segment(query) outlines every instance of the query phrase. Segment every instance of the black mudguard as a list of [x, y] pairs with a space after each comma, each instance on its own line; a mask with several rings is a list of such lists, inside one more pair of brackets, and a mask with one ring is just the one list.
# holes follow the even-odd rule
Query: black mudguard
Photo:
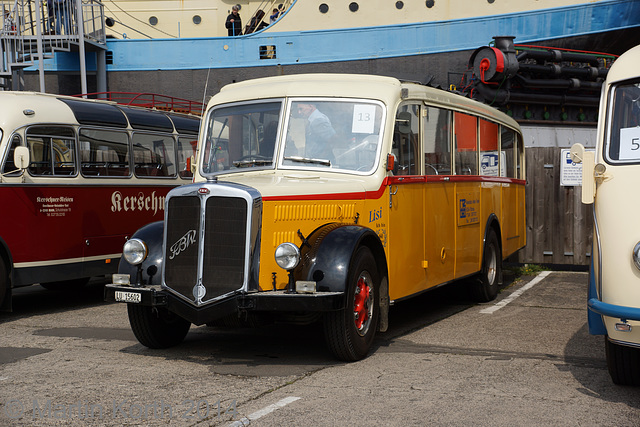
[[[158, 221], [142, 227], [133, 234], [132, 238], [138, 238], [146, 243], [149, 251], [147, 258], [142, 263], [139, 270], [138, 266], [130, 265], [122, 255], [119, 265], [118, 272], [122, 274], [129, 274], [132, 285], [138, 284], [146, 286], [151, 285], [160, 285], [162, 282], [161, 278], [163, 257], [163, 243], [164, 221]], [[140, 278], [137, 277], [140, 270]]]
[[317, 292], [346, 292], [350, 262], [357, 248], [364, 245], [370, 248], [378, 263], [380, 277], [386, 277], [387, 273], [383, 247], [377, 234], [371, 229], [356, 225], [332, 224], [326, 224], [313, 231], [301, 245], [301, 262], [294, 272], [296, 280], [316, 281]]

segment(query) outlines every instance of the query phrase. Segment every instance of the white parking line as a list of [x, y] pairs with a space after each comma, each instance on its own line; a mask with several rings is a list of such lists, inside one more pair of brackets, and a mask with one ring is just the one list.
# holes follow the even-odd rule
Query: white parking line
[[549, 275], [552, 271], [542, 271], [538, 276], [522, 287], [510, 295], [506, 298], [502, 300], [490, 307], [481, 310], [480, 313], [485, 314], [491, 314], [510, 303], [517, 298], [523, 293], [527, 290], [531, 288]]
[[230, 424], [228, 427], [239, 427], [246, 426], [250, 425], [251, 421], [254, 421], [266, 415], [291, 403], [300, 399], [300, 397], [295, 397], [291, 396], [283, 399], [275, 403], [253, 413], [245, 417], [240, 420]]

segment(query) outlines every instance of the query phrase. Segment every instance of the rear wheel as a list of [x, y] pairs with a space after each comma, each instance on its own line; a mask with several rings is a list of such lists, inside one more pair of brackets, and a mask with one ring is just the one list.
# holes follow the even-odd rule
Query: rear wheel
[[500, 246], [496, 235], [494, 231], [490, 230], [485, 241], [483, 253], [482, 270], [471, 285], [471, 291], [474, 298], [480, 302], [486, 302], [494, 300], [498, 293], [500, 280], [502, 273], [502, 258]]
[[88, 283], [91, 278], [88, 277], [84, 278], [60, 281], [40, 283], [41, 286], [48, 290], [54, 291], [61, 290], [78, 290], [84, 288]]
[[166, 309], [161, 307], [155, 307], [141, 306], [133, 304], [127, 305], [129, 319], [132, 330], [140, 343], [147, 347], [155, 349], [172, 347], [182, 342], [189, 330], [191, 323]]
[[364, 358], [368, 353], [371, 347], [377, 327], [379, 314], [378, 296], [380, 281], [374, 257], [368, 248], [362, 247], [356, 252], [350, 268], [346, 303], [346, 307], [342, 310], [328, 313], [325, 317], [324, 324], [325, 337], [329, 348], [338, 359], [349, 361], [355, 361]]
[[629, 385], [636, 386], [640, 385], [640, 349], [621, 345], [613, 343], [605, 335], [605, 347], [608, 370], [614, 383], [618, 385]]

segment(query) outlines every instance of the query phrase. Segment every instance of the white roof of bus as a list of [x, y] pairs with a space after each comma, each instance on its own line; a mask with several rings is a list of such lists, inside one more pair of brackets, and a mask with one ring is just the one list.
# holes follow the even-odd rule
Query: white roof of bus
[[617, 59], [616, 60], [609, 70], [607, 77], [607, 84], [611, 84], [615, 82], [636, 77], [640, 74], [640, 44], [626, 52]]
[[[71, 109], [57, 99], [60, 96], [30, 92], [18, 92], [6, 91], [0, 93], [0, 127], [6, 131], [10, 131], [19, 126], [34, 123], [66, 123], [77, 124], [76, 119]], [[33, 111], [33, 114], [26, 114], [27, 109]]]
[[390, 107], [400, 100], [402, 89], [407, 89], [409, 98], [429, 100], [429, 103], [457, 110], [489, 116], [515, 128], [520, 128], [513, 119], [492, 107], [447, 91], [414, 83], [404, 83], [395, 78], [375, 75], [341, 74], [296, 74], [261, 78], [243, 81], [225, 86], [210, 101], [208, 106], [254, 99], [266, 99], [288, 97], [340, 97], [373, 99], [381, 101]]

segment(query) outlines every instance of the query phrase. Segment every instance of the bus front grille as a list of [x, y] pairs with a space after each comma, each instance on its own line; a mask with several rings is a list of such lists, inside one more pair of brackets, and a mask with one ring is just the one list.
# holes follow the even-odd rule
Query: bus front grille
[[211, 196], [205, 197], [191, 195], [187, 196], [175, 196], [168, 199], [166, 227], [165, 264], [164, 283], [169, 288], [196, 305], [205, 304], [231, 292], [242, 289], [245, 281], [246, 250], [247, 244], [247, 202], [244, 198]]

